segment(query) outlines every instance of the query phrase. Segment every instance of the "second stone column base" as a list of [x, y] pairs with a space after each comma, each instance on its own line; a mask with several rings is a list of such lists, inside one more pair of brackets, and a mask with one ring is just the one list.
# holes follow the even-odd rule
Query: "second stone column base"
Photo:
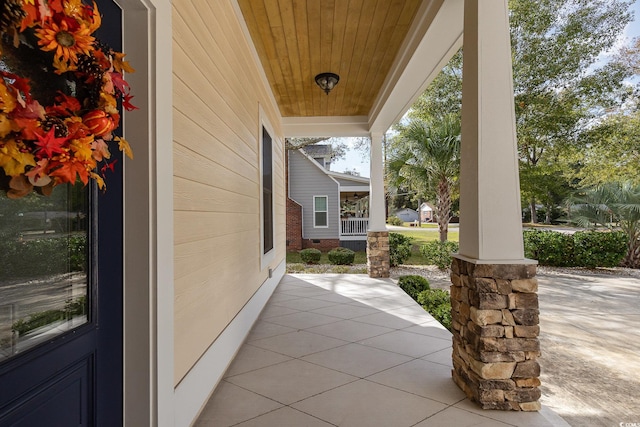
[[390, 275], [390, 266], [389, 231], [369, 231], [367, 234], [367, 267], [369, 276], [373, 278], [388, 278]]

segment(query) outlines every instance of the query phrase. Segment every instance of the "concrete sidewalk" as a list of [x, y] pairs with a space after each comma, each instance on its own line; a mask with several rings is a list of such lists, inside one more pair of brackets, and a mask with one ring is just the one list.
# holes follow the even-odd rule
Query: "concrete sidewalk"
[[622, 423], [640, 423], [640, 278], [623, 275], [598, 274], [584, 270], [552, 269], [541, 268], [539, 275], [540, 324], [541, 330], [542, 403], [552, 409], [573, 426], [618, 426]]

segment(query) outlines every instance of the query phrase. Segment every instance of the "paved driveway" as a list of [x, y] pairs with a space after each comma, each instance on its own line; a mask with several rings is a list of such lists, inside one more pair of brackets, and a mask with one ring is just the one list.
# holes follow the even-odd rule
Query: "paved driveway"
[[640, 425], [640, 277], [568, 272], [541, 268], [538, 274], [539, 286], [542, 357], [540, 361], [542, 368], [542, 403], [548, 406], [573, 426], [601, 426]]

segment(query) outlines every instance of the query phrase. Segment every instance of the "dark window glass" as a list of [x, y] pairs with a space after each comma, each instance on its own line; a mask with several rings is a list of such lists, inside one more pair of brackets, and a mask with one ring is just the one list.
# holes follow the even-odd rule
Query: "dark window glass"
[[87, 188], [80, 184], [75, 186], [63, 185], [56, 186], [50, 196], [44, 196], [33, 193], [16, 200], [9, 200], [4, 193], [0, 191], [0, 362], [89, 321], [88, 314], [89, 301], [87, 265], [89, 220]]
[[315, 221], [314, 225], [317, 227], [328, 227], [328, 201], [326, 196], [314, 196], [314, 211]]
[[273, 249], [274, 241], [273, 214], [273, 179], [272, 138], [264, 127], [262, 129], [262, 172], [263, 210], [263, 253], [265, 254]]

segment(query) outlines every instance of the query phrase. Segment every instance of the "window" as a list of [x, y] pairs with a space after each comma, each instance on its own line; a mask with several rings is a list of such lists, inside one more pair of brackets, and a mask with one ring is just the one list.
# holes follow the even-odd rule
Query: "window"
[[328, 227], [328, 196], [314, 196], [314, 227]]
[[272, 138], [264, 126], [262, 128], [262, 201], [263, 223], [262, 238], [263, 236], [263, 254], [266, 254], [272, 250], [274, 246], [273, 204], [273, 173]]

